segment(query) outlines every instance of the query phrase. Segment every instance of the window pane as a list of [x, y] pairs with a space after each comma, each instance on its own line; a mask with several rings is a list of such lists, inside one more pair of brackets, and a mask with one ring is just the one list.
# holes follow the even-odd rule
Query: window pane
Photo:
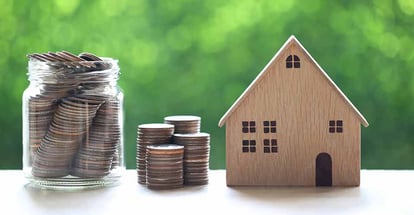
[[292, 62], [286, 62], [286, 68], [292, 68]]
[[337, 127], [336, 130], [337, 133], [342, 133], [343, 132], [343, 128], [341, 127]]
[[274, 153], [278, 152], [278, 148], [276, 147], [272, 147], [272, 153]]
[[248, 133], [249, 130], [248, 127], [243, 127], [242, 130], [243, 133]]
[[250, 152], [256, 152], [256, 147], [250, 147]]
[[271, 133], [276, 133], [276, 127], [272, 127], [271, 129]]
[[329, 126], [335, 126], [335, 121], [334, 120], [330, 120], [329, 122]]
[[269, 121], [263, 121], [263, 125], [265, 126], [269, 126]]
[[255, 127], [250, 127], [250, 133], [255, 133], [256, 131]]
[[251, 146], [255, 146], [256, 145], [256, 141], [254, 140], [250, 140], [250, 144]]
[[244, 127], [248, 126], [248, 121], [243, 121], [242, 124], [243, 128]]
[[294, 68], [300, 68], [300, 62], [295, 62], [294, 64]]
[[248, 146], [249, 145], [249, 141], [247, 140], [243, 140], [242, 142], [243, 146]]
[[278, 145], [277, 144], [277, 140], [276, 139], [272, 139], [271, 142], [272, 146]]
[[250, 126], [255, 126], [255, 121], [250, 121]]
[[264, 129], [264, 133], [269, 133], [269, 128], [267, 127], [265, 128]]
[[247, 147], [242, 147], [242, 152], [249, 152], [249, 148]]
[[264, 147], [264, 153], [270, 153], [270, 147]]
[[271, 143], [270, 142], [269, 139], [264, 139], [264, 145], [267, 146]]
[[300, 61], [299, 57], [296, 55], [294, 55], [294, 59], [295, 63], [296, 61]]
[[289, 55], [286, 60], [287, 61], [292, 61], [292, 55]]
[[335, 133], [335, 127], [330, 127], [329, 129], [329, 133]]
[[271, 121], [271, 126], [276, 126], [276, 121]]
[[343, 126], [343, 121], [341, 120], [337, 120], [336, 122], [336, 126]]

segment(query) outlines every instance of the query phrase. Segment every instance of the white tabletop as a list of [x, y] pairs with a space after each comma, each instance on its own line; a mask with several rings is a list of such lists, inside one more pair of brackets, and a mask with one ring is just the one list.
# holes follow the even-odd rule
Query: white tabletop
[[289, 187], [227, 187], [225, 181], [225, 170], [210, 171], [210, 185], [187, 187], [175, 190], [161, 191], [148, 190], [145, 186], [137, 184], [136, 174], [135, 170], [128, 170], [120, 186], [95, 190], [68, 192], [34, 190], [25, 186], [25, 180], [21, 171], [15, 170], [1, 170], [0, 175], [0, 214], [92, 214], [98, 215], [105, 214], [132, 214], [136, 215], [145, 214], [190, 214], [194, 215], [203, 214], [217, 215], [226, 213], [230, 215], [248, 214], [252, 215], [259, 214], [393, 214], [414, 214], [414, 171], [397, 171], [361, 170], [361, 187], [339, 188]]

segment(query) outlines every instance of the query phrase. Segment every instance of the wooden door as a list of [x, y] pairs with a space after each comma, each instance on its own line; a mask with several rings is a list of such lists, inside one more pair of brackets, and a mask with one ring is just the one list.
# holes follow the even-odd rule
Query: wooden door
[[327, 153], [319, 153], [316, 159], [316, 186], [332, 186], [332, 161], [331, 156]]

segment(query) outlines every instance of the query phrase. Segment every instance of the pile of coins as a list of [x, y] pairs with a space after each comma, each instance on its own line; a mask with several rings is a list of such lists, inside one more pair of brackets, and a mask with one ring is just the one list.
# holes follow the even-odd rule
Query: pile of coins
[[138, 183], [145, 185], [147, 181], [147, 168], [146, 163], [147, 147], [153, 145], [167, 144], [171, 142], [172, 136], [174, 132], [174, 125], [158, 123], [152, 123], [148, 124], [143, 124], [138, 126], [137, 131], [137, 155], [136, 159], [137, 163]]
[[104, 103], [103, 103], [97, 111], [88, 134], [87, 135], [76, 156], [72, 168], [72, 175], [83, 177], [101, 177], [109, 174], [110, 170], [111, 169], [119, 165], [117, 158], [119, 155], [117, 151], [118, 145], [120, 144], [121, 132], [121, 128], [118, 122], [119, 118], [119, 112], [121, 109], [121, 105], [119, 101], [115, 100], [108, 100]]
[[37, 94], [28, 98], [27, 103], [29, 134], [28, 138], [30, 150], [30, 163], [32, 167], [32, 176], [46, 178], [64, 177], [70, 174], [84, 178], [101, 177], [109, 174], [109, 170], [117, 164], [117, 154], [121, 138], [120, 117], [121, 105], [118, 99], [114, 97], [113, 93], [106, 90], [110, 82], [118, 79], [119, 69], [113, 69], [112, 63], [89, 53], [82, 53], [78, 56], [66, 51], [56, 52], [50, 52], [42, 54], [29, 54], [29, 80], [38, 81], [42, 86]]
[[183, 186], [183, 163], [184, 147], [179, 145], [171, 144], [163, 144], [165, 145], [148, 146], [146, 155], [147, 175], [147, 184], [148, 188], [153, 189], [168, 189], [179, 188]]
[[[177, 188], [183, 185], [204, 185], [208, 183], [209, 156], [210, 148], [210, 135], [206, 133], [200, 133], [201, 118], [197, 116], [169, 116], [164, 118], [164, 124], [144, 124], [138, 126], [137, 151], [137, 161], [138, 183], [145, 185], [153, 189], [166, 189]], [[183, 150], [183, 156], [178, 160], [180, 150]], [[166, 145], [164, 143], [174, 143]]]
[[169, 116], [164, 118], [164, 123], [171, 124], [175, 126], [175, 133], [183, 134], [190, 133], [199, 133], [200, 131], [201, 118], [197, 116], [194, 116], [185, 115], [181, 116]]
[[210, 135], [207, 133], [195, 133], [193, 134], [174, 134], [174, 143], [180, 145], [184, 146], [184, 184], [189, 185], [203, 185], [208, 184], [209, 155], [210, 149]]

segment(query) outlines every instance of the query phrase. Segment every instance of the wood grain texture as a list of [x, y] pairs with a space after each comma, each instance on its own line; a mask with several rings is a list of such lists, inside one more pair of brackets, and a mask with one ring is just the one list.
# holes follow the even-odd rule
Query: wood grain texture
[[[315, 186], [316, 158], [319, 153], [326, 152], [332, 157], [332, 186], [358, 186], [360, 182], [360, 124], [369, 125], [345, 96], [338, 92], [335, 84], [331, 84], [326, 75], [302, 47], [293, 40], [284, 47], [267, 67], [255, 85], [251, 85], [248, 94], [242, 98], [236, 108], [233, 108], [225, 119], [226, 127], [226, 156], [227, 182], [228, 186], [239, 185], [270, 185], [293, 186]], [[272, 139], [278, 139], [278, 153], [264, 153], [263, 139]], [[343, 133], [329, 133], [329, 120], [343, 120]], [[242, 140], [256, 140], [256, 153], [242, 153]], [[301, 68], [286, 68], [285, 59], [292, 54], [296, 55], [300, 58]], [[263, 121], [277, 120], [277, 133], [263, 133]], [[242, 133], [242, 121], [256, 121], [256, 133]]]

